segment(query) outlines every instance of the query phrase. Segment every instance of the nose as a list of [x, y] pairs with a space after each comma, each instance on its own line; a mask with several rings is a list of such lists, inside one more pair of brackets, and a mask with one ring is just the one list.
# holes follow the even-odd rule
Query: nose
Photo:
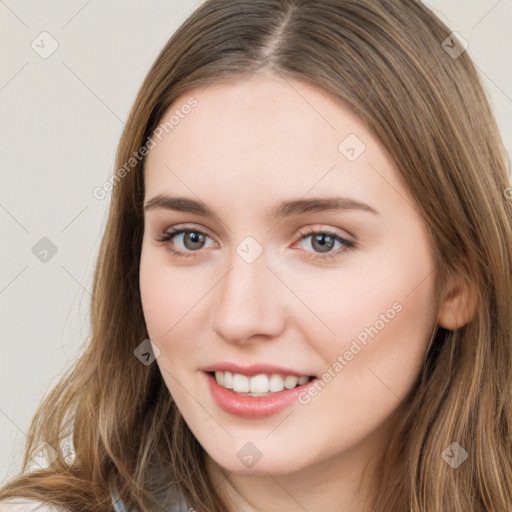
[[213, 328], [220, 337], [229, 343], [242, 344], [262, 338], [269, 340], [278, 336], [282, 333], [286, 322], [285, 293], [285, 288], [273, 272], [267, 266], [267, 262], [263, 253], [253, 263], [248, 263], [234, 252], [229, 270], [217, 287], [216, 303], [213, 309]]

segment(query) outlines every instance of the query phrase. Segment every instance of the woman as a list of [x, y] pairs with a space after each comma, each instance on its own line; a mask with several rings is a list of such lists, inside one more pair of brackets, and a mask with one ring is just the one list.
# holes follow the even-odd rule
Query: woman
[[[144, 80], [121, 138], [113, 180], [95, 191], [96, 196], [112, 191], [111, 207], [94, 277], [90, 346], [41, 406], [33, 422], [24, 462], [45, 460], [3, 487], [0, 498], [11, 502], [1, 510], [27, 510], [28, 503], [53, 503], [51, 510], [190, 510], [205, 511], [292, 510], [407, 512], [512, 510], [511, 404], [512, 374], [512, 202], [507, 198], [510, 185], [502, 141], [474, 67], [464, 47], [420, 1], [376, 0], [208, 0], [174, 33]], [[66, 455], [64, 441], [71, 439], [75, 450]]]

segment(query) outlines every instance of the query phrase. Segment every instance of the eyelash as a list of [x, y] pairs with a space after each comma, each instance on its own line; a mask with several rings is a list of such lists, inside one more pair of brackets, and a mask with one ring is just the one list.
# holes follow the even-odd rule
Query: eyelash
[[[334, 260], [342, 254], [339, 254], [355, 249], [356, 247], [355, 243], [340, 236], [336, 233], [327, 229], [319, 230], [310, 229], [304, 232], [300, 232], [301, 236], [300, 241], [312, 235], [321, 234], [327, 235], [344, 245], [344, 249], [339, 249], [333, 253], [327, 253], [323, 255], [315, 254], [311, 259], [315, 260], [330, 261]], [[171, 241], [176, 236], [183, 233], [192, 233], [201, 234], [209, 238], [210, 238], [208, 234], [200, 229], [194, 227], [194, 228], [185, 227], [183, 228], [174, 228], [161, 234], [155, 238], [156, 241], [166, 243]], [[195, 257], [195, 251], [188, 253], [174, 249], [167, 244], [166, 249], [171, 252], [174, 256], [181, 258], [186, 258]]]

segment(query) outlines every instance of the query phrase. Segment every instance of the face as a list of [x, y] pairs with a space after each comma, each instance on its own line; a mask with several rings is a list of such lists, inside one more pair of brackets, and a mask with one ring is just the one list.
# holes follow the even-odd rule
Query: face
[[401, 180], [393, 162], [373, 135], [335, 99], [321, 90], [298, 81], [286, 82], [270, 75], [216, 84], [192, 91], [175, 102], [163, 122], [194, 97], [198, 104], [167, 131], [150, 151], [145, 164], [145, 220], [140, 272], [141, 297], [149, 336], [158, 349], [156, 362], [167, 386], [191, 431], [215, 462], [236, 474], [286, 474], [318, 467], [363, 466], [383, 448], [393, 427], [388, 421], [417, 378], [436, 321], [434, 265], [428, 233], [411, 196]]

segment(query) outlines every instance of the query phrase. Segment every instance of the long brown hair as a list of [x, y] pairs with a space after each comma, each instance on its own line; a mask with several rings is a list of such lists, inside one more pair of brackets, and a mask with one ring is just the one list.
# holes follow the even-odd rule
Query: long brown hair
[[[372, 497], [372, 512], [512, 511], [512, 203], [504, 192], [510, 186], [505, 151], [487, 99], [468, 53], [451, 35], [451, 30], [418, 0], [206, 0], [166, 43], [144, 80], [131, 111], [117, 150], [116, 169], [120, 169], [144, 146], [174, 101], [196, 87], [263, 71], [313, 84], [338, 98], [385, 146], [410, 190], [430, 232], [435, 256], [438, 287], [454, 272], [477, 291], [476, 313], [469, 323], [455, 330], [437, 329], [416, 384], [402, 404], [400, 420], [382, 462], [382, 480]], [[227, 508], [205, 471], [205, 453], [185, 424], [166, 387], [156, 364], [145, 366], [133, 355], [137, 346], [148, 337], [141, 306], [138, 271], [143, 233], [143, 159], [115, 177], [108, 220], [98, 256], [92, 293], [90, 339], [83, 354], [41, 404], [31, 425], [23, 463], [25, 468], [35, 447], [44, 441], [59, 454], [48, 468], [21, 474], [1, 489], [0, 497], [21, 496], [49, 501], [77, 511], [102, 512], [111, 508], [110, 491], [115, 485], [127, 507], [143, 512], [162, 509], [165, 493], [178, 488], [197, 512], [221, 512]], [[456, 470], [444, 461], [443, 451], [455, 441], [469, 456]], [[65, 458], [60, 442], [71, 433], [75, 452], [73, 461]]]

